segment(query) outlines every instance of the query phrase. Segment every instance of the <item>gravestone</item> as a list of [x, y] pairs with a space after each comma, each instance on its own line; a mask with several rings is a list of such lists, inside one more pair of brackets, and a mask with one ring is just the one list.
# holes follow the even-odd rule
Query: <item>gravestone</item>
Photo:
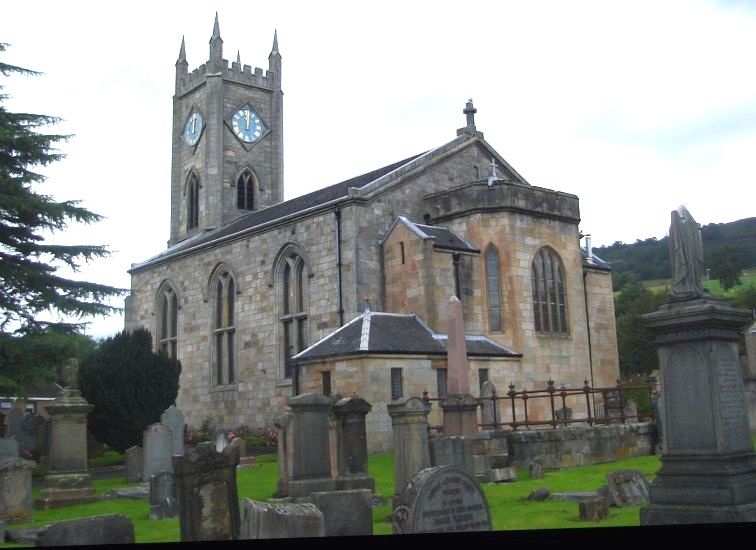
[[165, 426], [159, 423], [155, 423], [147, 427], [143, 435], [143, 448], [142, 452], [143, 462], [142, 480], [147, 482], [152, 475], [164, 471], [172, 471], [172, 443], [170, 430]]
[[475, 466], [473, 460], [473, 448], [472, 441], [468, 438], [457, 436], [450, 437], [438, 437], [430, 439], [430, 448], [431, 462], [432, 466], [450, 465], [459, 467], [466, 471], [470, 476], [475, 476]]
[[649, 497], [648, 482], [640, 471], [634, 470], [619, 470], [606, 475], [609, 494], [614, 505], [618, 507], [624, 507], [647, 503]]
[[288, 483], [288, 492], [290, 497], [295, 498], [305, 497], [315, 491], [330, 491], [335, 489], [335, 481], [331, 476], [331, 470], [329, 436], [329, 411], [331, 407], [331, 398], [315, 393], [308, 393], [289, 398], [289, 408], [292, 414], [293, 438], [291, 478]]
[[172, 451], [172, 456], [180, 456], [184, 454], [184, 439], [185, 417], [181, 410], [173, 405], [161, 414], [160, 423], [168, 427], [171, 433]]
[[155, 520], [167, 519], [176, 515], [164, 516], [164, 502], [169, 499], [175, 502], [176, 498], [176, 484], [174, 474], [168, 470], [157, 474], [153, 474], [150, 479], [150, 494], [149, 498], [150, 504], [150, 519]]
[[395, 494], [401, 493], [405, 488], [408, 481], [419, 471], [431, 466], [429, 445], [427, 416], [431, 405], [416, 397], [411, 397], [394, 401], [387, 404], [388, 412], [392, 420], [393, 436], [393, 449], [395, 465]]
[[141, 481], [144, 467], [143, 462], [143, 449], [139, 446], [133, 446], [127, 450], [125, 454], [126, 470], [126, 478], [129, 483], [136, 483]]
[[45, 527], [37, 535], [35, 546], [51, 546], [55, 547], [64, 546], [81, 546], [96, 545], [101, 546], [121, 544], [135, 544], [134, 526], [131, 520], [122, 514], [111, 514], [99, 516], [57, 522]]
[[373, 534], [372, 506], [372, 491], [368, 489], [322, 492], [315, 492], [310, 495], [311, 502], [323, 513], [325, 528], [325, 536], [329, 537], [340, 536], [368, 536]]
[[255, 501], [245, 498], [243, 503], [244, 513], [239, 538], [244, 540], [263, 539], [296, 538], [325, 537], [325, 523], [323, 514], [313, 503], [272, 504]]
[[229, 440], [225, 430], [217, 429], [214, 434], [213, 439], [215, 444], [215, 448], [216, 452], [220, 453], [224, 451], [229, 444]]
[[562, 421], [567, 420], [571, 420], [573, 412], [571, 408], [567, 407], [559, 409], [555, 411], [555, 416], [556, 420], [560, 420]]
[[0, 438], [0, 462], [10, 459], [13, 460], [20, 458], [20, 448], [18, 440], [15, 438], [9, 437], [5, 438]]
[[23, 415], [19, 437], [20, 447], [21, 452], [27, 452], [33, 454], [37, 453], [37, 424], [36, 418], [42, 418], [28, 411]]
[[636, 422], [638, 421], [638, 411], [637, 404], [633, 401], [628, 401], [625, 405], [623, 413], [624, 415], [629, 421]]
[[609, 514], [607, 503], [603, 498], [598, 497], [580, 501], [578, 502], [579, 516], [580, 521], [592, 521], [596, 522], [604, 520], [608, 518]]
[[372, 407], [367, 401], [356, 396], [339, 400], [333, 407], [333, 411], [336, 421], [337, 465], [336, 490], [364, 489], [375, 490], [375, 482], [368, 472], [368, 458], [366, 428], [365, 419]]
[[199, 447], [187, 449], [183, 456], [176, 456], [172, 458], [177, 488], [181, 541], [233, 540], [238, 538], [240, 525], [239, 508], [236, 480], [236, 470], [240, 459], [237, 446], [229, 446], [221, 453], [217, 453], [213, 447]]
[[530, 478], [534, 480], [543, 479], [544, 477], [544, 462], [542, 457], [538, 456], [538, 457], [533, 458], [529, 464], [529, 470]]
[[95, 489], [92, 484], [88, 469], [86, 416], [94, 407], [81, 397], [79, 390], [69, 386], [64, 389], [56, 400], [45, 407], [50, 416], [49, 451], [45, 481], [46, 488], [42, 490], [34, 503], [35, 508], [48, 509], [96, 501], [98, 500]]
[[501, 419], [497, 412], [497, 408], [498, 404], [494, 402], [492, 398], [496, 394], [496, 389], [493, 383], [487, 380], [482, 384], [480, 393], [481, 409], [482, 429], [495, 429], [496, 425], [501, 423]]
[[293, 416], [291, 412], [287, 411], [281, 416], [277, 418], [274, 422], [278, 432], [277, 443], [277, 462], [279, 471], [278, 475], [277, 488], [274, 497], [278, 498], [287, 497], [289, 493], [289, 482], [291, 478], [292, 467], [293, 427], [292, 422]]
[[752, 321], [750, 312], [709, 297], [700, 289], [699, 278], [703, 261], [700, 245], [700, 229], [687, 211], [682, 207], [671, 214], [670, 243], [674, 277], [667, 304], [641, 318], [655, 337], [661, 373], [663, 431], [665, 446], [661, 459], [662, 466], [649, 489], [649, 505], [641, 510], [641, 525], [746, 522], [756, 521], [756, 460], [750, 435], [738, 349], [739, 331]]
[[747, 373], [749, 377], [756, 377], [756, 321], [751, 326], [744, 331], [745, 343], [746, 343], [747, 363]]
[[15, 437], [20, 438], [21, 436], [24, 412], [15, 406], [5, 414], [5, 437]]
[[0, 520], [16, 522], [30, 520], [32, 516], [32, 478], [31, 473], [36, 463], [19, 458], [10, 458], [0, 462]]
[[417, 473], [407, 484], [406, 489], [395, 498], [392, 522], [394, 534], [485, 531], [490, 531], [492, 527], [490, 511], [485, 495], [473, 478], [460, 468], [453, 466], [438, 466], [424, 469]]

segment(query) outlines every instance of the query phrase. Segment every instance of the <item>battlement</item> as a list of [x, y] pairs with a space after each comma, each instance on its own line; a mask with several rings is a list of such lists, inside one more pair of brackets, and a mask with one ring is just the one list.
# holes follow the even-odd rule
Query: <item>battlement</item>
[[[229, 60], [223, 59], [223, 66], [220, 72], [221, 76], [226, 80], [260, 88], [273, 89], [276, 87], [276, 80], [275, 72], [268, 70], [264, 71], [258, 67], [253, 68], [249, 65], [242, 65], [236, 62], [232, 62], [229, 68]], [[176, 95], [182, 95], [192, 90], [205, 82], [208, 75], [208, 61], [184, 76], [180, 76], [177, 82], [176, 89]]]

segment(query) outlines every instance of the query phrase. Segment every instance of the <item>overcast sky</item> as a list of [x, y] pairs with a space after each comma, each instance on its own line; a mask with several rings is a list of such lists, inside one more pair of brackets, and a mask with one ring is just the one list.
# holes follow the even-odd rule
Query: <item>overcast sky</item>
[[[692, 2], [484, 1], [449, 2], [412, 0], [369, 2], [207, 1], [93, 2], [14, 0], [0, 6], [0, 42], [11, 43], [1, 60], [43, 72], [44, 76], [3, 78], [9, 110], [44, 113], [65, 119], [53, 131], [75, 135], [62, 149], [67, 158], [45, 170], [49, 180], [39, 189], [61, 200], [80, 199], [85, 207], [107, 218], [94, 226], [71, 227], [55, 240], [75, 244], [107, 244], [113, 256], [88, 265], [77, 277], [120, 287], [130, 287], [129, 266], [163, 251], [169, 236], [172, 101], [176, 58], [184, 35], [190, 71], [206, 61], [214, 16], [218, 11], [225, 58], [265, 69], [276, 28], [283, 61], [285, 190], [286, 200], [446, 143], [464, 123], [464, 102], [471, 97], [477, 109], [476, 124], [489, 143], [531, 184], [579, 195], [583, 232], [592, 234], [595, 245], [666, 235], [670, 211], [684, 203], [699, 223], [727, 222], [755, 215], [756, 135], [756, 1]], [[95, 336], [111, 335], [122, 328], [122, 316], [94, 320], [87, 332]]]

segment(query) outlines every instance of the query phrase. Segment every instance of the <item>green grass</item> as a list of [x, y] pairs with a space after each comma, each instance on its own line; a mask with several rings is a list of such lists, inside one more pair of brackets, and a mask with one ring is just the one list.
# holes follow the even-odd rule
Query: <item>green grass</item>
[[[606, 483], [606, 473], [623, 469], [638, 469], [651, 479], [660, 467], [658, 456], [646, 456], [604, 464], [567, 469], [547, 471], [543, 480], [530, 480], [527, 470], [518, 470], [518, 482], [497, 484], [482, 483], [491, 511], [494, 530], [516, 530], [624, 526], [639, 526], [639, 507], [611, 508], [609, 520], [596, 523], [578, 521], [578, 505], [574, 502], [558, 502], [554, 501], [534, 502], [525, 500], [533, 490], [544, 487], [553, 492], [576, 492], [595, 491]], [[180, 541], [178, 518], [159, 521], [149, 520], [148, 503], [144, 500], [114, 499], [46, 511], [34, 510], [33, 521], [22, 524], [6, 525], [7, 529], [39, 526], [58, 521], [120, 512], [134, 522], [137, 543]], [[374, 535], [391, 534], [391, 497], [394, 491], [394, 461], [391, 452], [369, 456], [369, 472], [376, 480], [376, 492], [386, 499], [386, 504], [373, 509]], [[268, 500], [276, 489], [278, 466], [273, 455], [263, 455], [257, 459], [259, 466], [239, 470], [237, 476], [238, 495], [241, 501], [245, 498], [261, 501]], [[115, 488], [128, 486], [124, 477], [93, 481], [98, 495], [102, 495]], [[32, 498], [39, 496], [40, 488], [32, 491]], [[19, 546], [0, 543], [0, 548]]]
[[[723, 297], [728, 296], [741, 288], [746, 287], [752, 284], [756, 286], [756, 268], [750, 268], [743, 271], [740, 277], [741, 284], [727, 291], [723, 290], [718, 280], [714, 279], [702, 281], [702, 286], [710, 291], [711, 295], [717, 297]], [[662, 291], [671, 286], [671, 280], [667, 279], [641, 281], [646, 288], [655, 292]]]
[[88, 462], [89, 468], [94, 468], [112, 466], [125, 464], [125, 455], [114, 451], [107, 451], [104, 455], [89, 459]]

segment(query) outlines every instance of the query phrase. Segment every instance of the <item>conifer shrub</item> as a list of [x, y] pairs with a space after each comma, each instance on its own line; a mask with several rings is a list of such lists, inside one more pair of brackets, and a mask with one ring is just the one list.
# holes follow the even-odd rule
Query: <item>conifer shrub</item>
[[150, 424], [159, 422], [161, 414], [174, 403], [178, 393], [181, 366], [179, 361], [172, 359], [162, 352], [156, 353], [152, 351], [152, 339], [149, 330], [141, 328], [128, 332], [124, 331], [102, 342], [95, 351], [82, 364], [79, 371], [79, 385], [82, 395], [95, 408], [88, 414], [88, 428], [97, 440], [117, 451], [122, 452], [135, 445], [142, 445], [142, 433]]

